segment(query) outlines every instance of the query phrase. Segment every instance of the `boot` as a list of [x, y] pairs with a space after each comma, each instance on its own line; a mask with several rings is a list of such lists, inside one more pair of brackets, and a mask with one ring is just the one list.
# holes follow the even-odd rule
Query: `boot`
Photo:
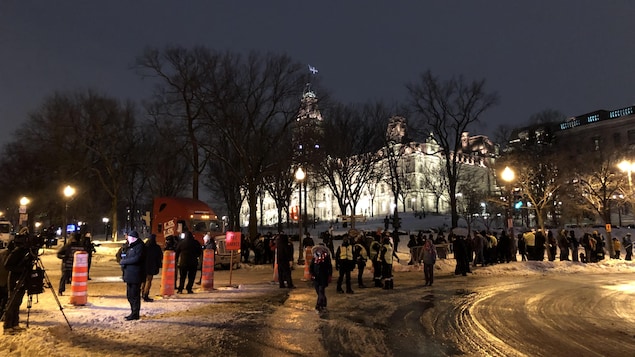
[[389, 280], [385, 280], [384, 284], [383, 285], [383, 289], [386, 290], [390, 289], [390, 282]]
[[152, 302], [155, 300], [151, 298], [150, 299], [149, 295], [144, 295], [143, 298], [144, 301], [147, 302]]
[[336, 291], [338, 291], [336, 292], [342, 294], [344, 293], [344, 289], [343, 291], [341, 284], [338, 284], [337, 287]]
[[391, 291], [394, 287], [394, 280], [390, 279], [392, 280], [389, 280], [389, 289], [391, 289]]

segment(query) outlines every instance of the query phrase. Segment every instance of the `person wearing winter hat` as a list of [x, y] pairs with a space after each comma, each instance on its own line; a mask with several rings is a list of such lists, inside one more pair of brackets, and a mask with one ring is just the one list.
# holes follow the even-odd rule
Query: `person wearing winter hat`
[[126, 295], [131, 307], [131, 314], [125, 317], [127, 321], [140, 319], [141, 291], [141, 286], [144, 281], [146, 276], [145, 271], [145, 246], [142, 240], [139, 239], [139, 234], [135, 231], [131, 231], [127, 236], [129, 246], [126, 253], [122, 254], [122, 258], [120, 264], [123, 270], [123, 279], [127, 286]]

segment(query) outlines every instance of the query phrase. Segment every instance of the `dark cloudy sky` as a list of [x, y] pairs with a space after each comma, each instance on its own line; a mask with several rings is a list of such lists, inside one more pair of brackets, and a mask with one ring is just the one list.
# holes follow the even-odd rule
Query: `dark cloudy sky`
[[297, 60], [317, 67], [323, 84], [341, 101], [352, 102], [381, 99], [391, 102], [405, 100], [405, 85], [427, 69], [444, 78], [460, 74], [470, 79], [486, 79], [488, 90], [499, 92], [500, 105], [484, 114], [485, 125], [472, 133], [491, 134], [499, 124], [522, 125], [533, 114], [546, 109], [556, 109], [570, 117], [601, 109], [617, 109], [635, 104], [635, 1], [552, 0], [548, 1], [290, 1], [174, 1], [0, 0], [0, 143], [6, 142], [14, 131], [43, 100], [57, 90], [95, 89], [114, 97], [138, 100], [149, 96], [150, 88], [129, 67], [146, 46], [182, 45], [188, 47], [198, 45], [224, 50], [285, 52]]

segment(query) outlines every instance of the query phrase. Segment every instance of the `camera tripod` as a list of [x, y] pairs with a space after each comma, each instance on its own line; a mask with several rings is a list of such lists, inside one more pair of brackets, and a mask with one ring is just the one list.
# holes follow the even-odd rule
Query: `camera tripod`
[[[21, 304], [21, 301], [15, 301], [18, 297], [22, 298], [24, 295], [19, 293], [23, 288], [28, 297], [27, 304], [27, 315], [26, 326], [29, 326], [30, 309], [32, 308], [33, 299], [33, 295], [37, 295], [43, 292], [46, 287], [50, 289], [57, 304], [70, 330], [72, 331], [72, 327], [68, 319], [63, 310], [63, 307], [48, 276], [41, 260], [37, 254], [33, 254], [29, 249], [26, 259], [28, 259], [29, 254], [32, 258], [31, 266], [22, 273], [14, 288], [12, 289], [10, 298], [7, 302], [5, 309], [0, 320], [5, 321], [7, 311], [14, 304]], [[43, 279], [43, 283], [37, 286], [33, 286], [30, 279], [34, 276]]]

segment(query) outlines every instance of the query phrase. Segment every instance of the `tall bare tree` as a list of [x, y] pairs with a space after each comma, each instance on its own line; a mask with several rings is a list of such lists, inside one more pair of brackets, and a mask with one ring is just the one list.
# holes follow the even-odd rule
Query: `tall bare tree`
[[201, 100], [205, 102], [204, 109], [207, 140], [204, 149], [211, 159], [224, 166], [224, 170], [236, 183], [240, 183], [249, 207], [249, 232], [251, 237], [256, 236], [258, 226], [257, 211], [258, 193], [261, 188], [264, 178], [275, 172], [278, 161], [278, 150], [282, 141], [288, 138], [288, 133], [298, 111], [300, 94], [304, 85], [303, 66], [285, 55], [263, 54], [253, 52], [246, 56], [234, 54], [214, 55], [209, 56], [218, 60], [208, 62], [206, 79], [202, 87]]
[[199, 199], [199, 177], [205, 169], [207, 158], [200, 145], [206, 140], [202, 135], [205, 131], [201, 130], [202, 121], [207, 120], [203, 107], [206, 103], [202, 99], [201, 86], [207, 79], [210, 66], [217, 61], [220, 55], [214, 54], [204, 48], [195, 48], [191, 50], [176, 46], [167, 48], [162, 51], [155, 48], [148, 48], [136, 60], [136, 68], [143, 77], [153, 77], [157, 79], [153, 100], [147, 107], [148, 112], [158, 124], [163, 121], [174, 121], [173, 130], [165, 135], [182, 138], [182, 142], [187, 143], [183, 148], [186, 158], [190, 164], [192, 179], [192, 198]]
[[423, 128], [434, 136], [445, 159], [445, 168], [447, 173], [450, 204], [453, 226], [457, 226], [458, 218], [456, 196], [456, 191], [459, 174], [459, 161], [456, 154], [461, 147], [461, 138], [463, 133], [468, 132], [471, 127], [480, 120], [484, 112], [498, 102], [498, 94], [485, 92], [485, 80], [467, 82], [463, 77], [453, 78], [443, 81], [428, 71], [421, 75], [418, 82], [405, 85], [409, 93], [411, 107], [414, 112], [423, 123]]
[[348, 105], [336, 104], [324, 110], [324, 142], [323, 147], [325, 159], [320, 162], [316, 168], [318, 186], [328, 187], [337, 201], [342, 214], [346, 214], [350, 207], [350, 214], [355, 214], [356, 207], [364, 191], [365, 185], [377, 175], [376, 164], [378, 157], [375, 152], [380, 148], [383, 129], [382, 121], [387, 117], [382, 105], [378, 104], [354, 105]]

